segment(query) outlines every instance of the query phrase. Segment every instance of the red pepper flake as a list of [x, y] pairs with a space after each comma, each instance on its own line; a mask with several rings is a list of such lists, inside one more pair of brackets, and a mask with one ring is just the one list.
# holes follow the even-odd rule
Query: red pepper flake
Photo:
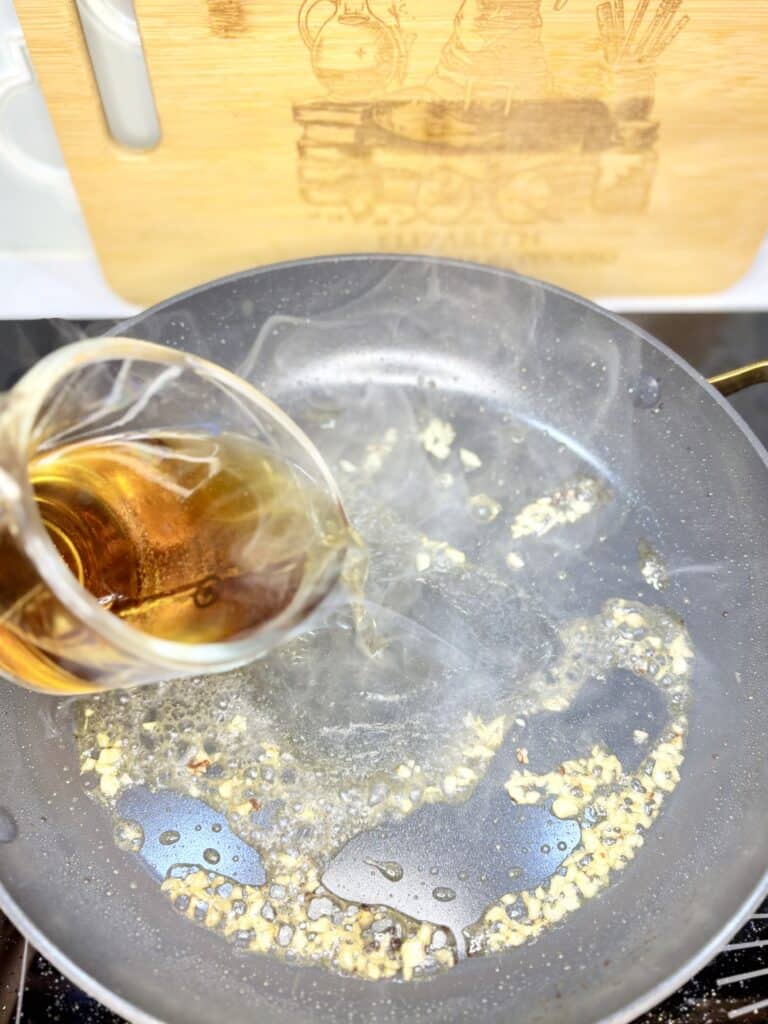
[[197, 762], [190, 760], [187, 764], [187, 768], [192, 772], [197, 774], [207, 770], [211, 763], [209, 759], [204, 759]]
[[261, 805], [260, 801], [251, 797], [249, 801], [253, 810], [257, 811], [261, 809]]

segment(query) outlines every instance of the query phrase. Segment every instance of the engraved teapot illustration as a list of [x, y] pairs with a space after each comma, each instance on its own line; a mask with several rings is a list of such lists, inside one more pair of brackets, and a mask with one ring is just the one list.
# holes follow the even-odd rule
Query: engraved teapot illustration
[[[386, 22], [372, 11], [367, 0], [305, 0], [300, 10], [298, 22], [302, 39], [310, 52], [313, 70], [318, 79], [332, 95], [349, 100], [367, 99], [402, 81], [407, 65], [407, 51], [399, 26]], [[314, 11], [323, 6], [330, 11], [325, 21], [318, 25], [319, 16], [312, 18]], [[315, 29], [310, 25], [310, 18], [315, 22]]]

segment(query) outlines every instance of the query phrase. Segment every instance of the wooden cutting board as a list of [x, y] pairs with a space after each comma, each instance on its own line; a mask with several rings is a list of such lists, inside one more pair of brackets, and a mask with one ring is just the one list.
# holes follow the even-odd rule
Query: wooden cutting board
[[701, 293], [725, 288], [746, 271], [768, 226], [768, 102], [768, 24], [762, 0], [425, 0], [161, 0], [135, 0], [162, 129], [161, 143], [149, 153], [120, 148], [107, 133], [73, 1], [18, 0], [16, 8], [106, 276], [124, 298], [144, 305], [211, 278], [259, 264], [323, 253], [370, 251], [434, 253], [501, 264], [590, 295]]

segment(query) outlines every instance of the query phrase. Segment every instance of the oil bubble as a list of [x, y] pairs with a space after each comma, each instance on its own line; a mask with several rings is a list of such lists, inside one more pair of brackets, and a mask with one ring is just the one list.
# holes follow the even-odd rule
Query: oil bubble
[[661, 394], [661, 385], [659, 380], [655, 377], [649, 374], [643, 374], [636, 382], [632, 390], [634, 405], [640, 408], [652, 409], [658, 404]]
[[366, 858], [364, 862], [379, 871], [388, 881], [399, 882], [403, 877], [404, 872], [402, 867], [398, 862], [390, 861], [377, 861], [371, 858]]

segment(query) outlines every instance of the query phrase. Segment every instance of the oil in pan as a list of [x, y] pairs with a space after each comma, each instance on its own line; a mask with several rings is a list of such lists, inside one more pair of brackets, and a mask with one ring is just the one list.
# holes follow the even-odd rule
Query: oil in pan
[[388, 392], [385, 403], [373, 387], [361, 398], [317, 402], [316, 425], [353, 521], [369, 548], [370, 568], [361, 605], [335, 607], [323, 623], [249, 668], [221, 676], [135, 691], [129, 700], [107, 693], [80, 704], [77, 739], [85, 785], [115, 815], [117, 843], [143, 859], [176, 911], [246, 950], [370, 979], [426, 977], [461, 960], [530, 942], [595, 896], [632, 860], [681, 776], [693, 653], [684, 625], [662, 607], [636, 564], [621, 590], [610, 572], [599, 602], [585, 609], [579, 598], [581, 574], [617, 553], [646, 544], [629, 501], [565, 446], [496, 409], [491, 432], [475, 410], [438, 408], [423, 390]]

